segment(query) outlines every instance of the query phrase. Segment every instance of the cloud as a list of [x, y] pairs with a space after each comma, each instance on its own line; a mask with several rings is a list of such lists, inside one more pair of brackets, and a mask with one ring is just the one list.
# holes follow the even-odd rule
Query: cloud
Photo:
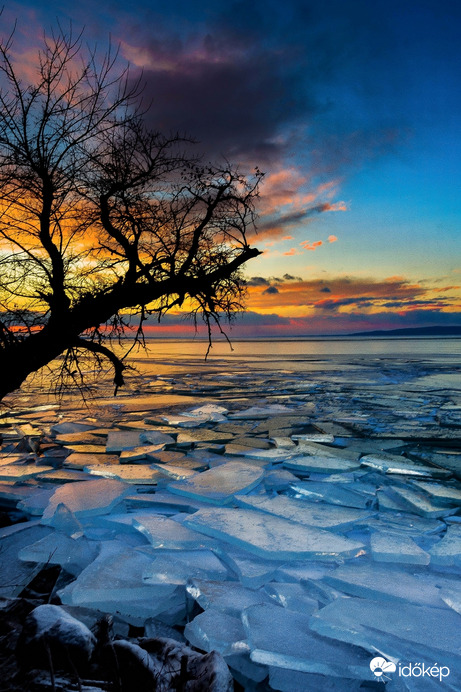
[[263, 295], [269, 295], [278, 294], [279, 292], [278, 288], [275, 286], [269, 286], [268, 288], [263, 291]]
[[334, 235], [329, 235], [327, 239], [329, 243], [333, 243], [337, 241], [339, 239]]
[[262, 277], [252, 277], [248, 279], [246, 279], [246, 282], [247, 286], [269, 286], [269, 281], [266, 279]]
[[320, 290], [320, 292], [325, 293], [331, 293], [331, 289], [325, 286], [326, 287], [324, 287], [318, 290]]
[[316, 241], [311, 243], [310, 241], [303, 241], [299, 244], [304, 248], [302, 249], [310, 251], [314, 251], [319, 247], [323, 245], [323, 241]]
[[300, 254], [300, 252], [295, 248], [291, 248], [291, 249], [283, 253], [284, 256], [292, 256]]

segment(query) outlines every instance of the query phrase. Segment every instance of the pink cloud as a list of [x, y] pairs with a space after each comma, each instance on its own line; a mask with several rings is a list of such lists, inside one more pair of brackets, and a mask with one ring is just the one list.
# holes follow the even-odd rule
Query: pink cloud
[[329, 243], [333, 243], [337, 241], [338, 240], [336, 236], [334, 235], [329, 235], [328, 237], [328, 241]]
[[295, 248], [291, 248], [290, 250], [283, 253], [283, 255], [287, 256], [291, 256], [299, 254], [299, 251]]

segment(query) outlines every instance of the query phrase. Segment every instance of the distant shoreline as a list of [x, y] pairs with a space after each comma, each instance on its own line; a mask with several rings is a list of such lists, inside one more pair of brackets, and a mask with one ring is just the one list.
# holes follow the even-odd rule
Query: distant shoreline
[[[377, 330], [338, 334], [319, 334], [283, 335], [277, 334], [261, 336], [244, 336], [229, 334], [230, 342], [237, 342], [242, 341], [246, 342], [257, 341], [294, 341], [298, 340], [307, 341], [326, 340], [373, 339], [377, 338], [381, 340], [390, 339], [454, 339], [461, 338], [461, 325], [451, 327], [436, 327], [404, 328], [389, 330]], [[171, 336], [149, 333], [145, 335], [146, 340], [164, 340], [173, 341], [182, 340], [207, 342], [209, 337], [189, 334]], [[221, 335], [215, 335], [212, 340], [217, 341], [225, 340]]]

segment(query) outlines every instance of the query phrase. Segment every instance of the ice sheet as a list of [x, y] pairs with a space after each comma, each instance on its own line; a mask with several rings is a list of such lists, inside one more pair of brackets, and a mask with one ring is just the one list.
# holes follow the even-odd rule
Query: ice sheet
[[461, 566], [461, 524], [453, 524], [448, 527], [445, 536], [429, 551], [431, 556], [431, 564], [441, 566]]
[[403, 535], [394, 535], [377, 532], [371, 535], [371, 552], [374, 560], [378, 562], [385, 562], [422, 565], [428, 565], [430, 560], [430, 555], [419, 547], [411, 537]]
[[185, 628], [184, 634], [191, 645], [205, 651], [210, 651], [215, 650], [224, 655], [230, 655], [248, 651], [248, 646], [246, 643], [246, 634], [241, 619], [233, 616], [214, 608], [211, 608], [195, 617], [193, 621], [188, 623]]
[[42, 523], [49, 523], [59, 504], [63, 503], [78, 518], [109, 513], [131, 490], [128, 485], [117, 480], [105, 479], [79, 482], [65, 485], [55, 490], [49, 501], [48, 505], [43, 514]]
[[296, 456], [284, 461], [283, 466], [289, 470], [306, 473], [312, 472], [328, 474], [342, 472], [348, 472], [360, 468], [360, 463], [330, 456]]
[[343, 598], [334, 601], [315, 613], [310, 620], [310, 627], [319, 634], [363, 647], [373, 655], [378, 652], [386, 658], [401, 661], [425, 662], [447, 666], [453, 666], [455, 670], [460, 670], [461, 658], [461, 642], [459, 636], [461, 619], [459, 614], [450, 610], [405, 603], [400, 603], [390, 610], [389, 603], [363, 598]]
[[229, 572], [216, 555], [209, 550], [190, 550], [172, 551], [164, 550], [155, 552], [153, 549], [141, 548], [139, 550], [153, 558], [152, 563], [143, 571], [143, 583], [148, 584], [160, 584], [164, 583], [184, 585], [192, 578], [217, 580], [226, 581], [229, 577]]
[[186, 589], [190, 597], [196, 601], [204, 609], [214, 608], [239, 618], [244, 609], [252, 605], [272, 602], [269, 596], [264, 590], [255, 590], [247, 588], [235, 581], [217, 581], [192, 578]]
[[220, 505], [230, 503], [234, 494], [249, 491], [257, 485], [263, 479], [263, 471], [257, 467], [240, 462], [229, 462], [220, 466], [196, 475], [183, 481], [169, 483], [168, 488], [171, 492], [195, 498], [207, 502]]
[[387, 566], [370, 563], [359, 564], [347, 564], [324, 576], [324, 581], [346, 594], [363, 598], [370, 598], [392, 602], [400, 602], [398, 608], [401, 602], [417, 604], [441, 608], [443, 604], [441, 600], [436, 578], [429, 580], [425, 579], [421, 576], [414, 575], [397, 566]]
[[362, 680], [372, 680], [372, 675], [369, 665], [370, 658], [367, 653], [356, 647], [347, 645], [316, 635], [309, 627], [310, 616], [299, 613], [274, 605], [263, 604], [250, 607], [244, 611], [242, 618], [248, 639], [251, 660], [264, 664], [294, 670], [341, 677], [355, 677]]
[[178, 550], [187, 550], [209, 546], [216, 544], [213, 540], [208, 538], [173, 520], [153, 514], [143, 513], [138, 512], [131, 517], [133, 526], [145, 536], [154, 548], [158, 548]]
[[282, 518], [252, 510], [242, 509], [217, 508], [206, 510], [200, 510], [186, 519], [184, 523], [190, 528], [241, 547], [266, 559], [285, 560], [313, 559], [332, 560], [342, 557], [350, 557], [356, 555], [363, 547], [362, 543], [344, 538], [324, 530], [293, 523]]
[[256, 495], [242, 496], [236, 495], [235, 500], [239, 506], [251, 509], [257, 509], [304, 525], [327, 529], [338, 528], [345, 529], [356, 524], [366, 524], [367, 519], [374, 514], [369, 511], [344, 507], [330, 506], [305, 500], [292, 498], [279, 495], [272, 497], [265, 495]]

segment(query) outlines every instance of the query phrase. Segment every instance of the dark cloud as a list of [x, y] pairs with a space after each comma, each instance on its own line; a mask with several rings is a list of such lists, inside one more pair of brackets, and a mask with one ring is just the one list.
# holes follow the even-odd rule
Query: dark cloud
[[331, 289], [325, 286], [326, 287], [321, 288], [320, 291], [322, 293], [331, 293]]
[[235, 323], [238, 325], [290, 325], [291, 320], [274, 313], [272, 314], [262, 314], [251, 311], [247, 311], [238, 315], [237, 315]]
[[275, 286], [269, 286], [268, 288], [263, 291], [263, 295], [274, 294], [278, 294], [279, 292], [278, 288]]
[[266, 279], [262, 277], [252, 277], [248, 279], [246, 279], [246, 284], [249, 286], [269, 286], [270, 282]]
[[[337, 0], [320, 3], [316, 0], [289, 0], [282, 4], [273, 0], [211, 4], [203, 0], [189, 4], [176, 1], [159, 6], [135, 2], [136, 10], [125, 14], [118, 23], [120, 34], [131, 51], [125, 49], [126, 55], [142, 65], [145, 85], [145, 103], [150, 104], [147, 117], [152, 126], [166, 132], [187, 132], [198, 140], [211, 157], [220, 155], [260, 164], [276, 160], [301, 143], [309, 148], [311, 161], [331, 173], [331, 169], [361, 161], [377, 148], [389, 152], [389, 131], [396, 135], [400, 122], [388, 97], [390, 76], [387, 65], [389, 45], [396, 41], [388, 3], [374, 2], [371, 10], [368, 0], [358, 0], [352, 4]], [[344, 84], [353, 85], [345, 91]]]
[[314, 307], [322, 310], [331, 311], [336, 310], [341, 307], [346, 306], [357, 304], [363, 307], [368, 307], [373, 305], [373, 300], [379, 300], [379, 298], [374, 299], [374, 298], [368, 296], [366, 297], [358, 297], [354, 296], [340, 299], [322, 300], [320, 303], [314, 304]]

